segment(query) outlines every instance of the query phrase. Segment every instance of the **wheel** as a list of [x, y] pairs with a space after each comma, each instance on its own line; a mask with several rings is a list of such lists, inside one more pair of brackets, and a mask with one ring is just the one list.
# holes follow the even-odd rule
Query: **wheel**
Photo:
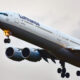
[[66, 68], [63, 68], [62, 71], [65, 75], [66, 72]]
[[57, 72], [60, 73], [62, 72], [62, 69], [60, 68], [58, 68]]
[[76, 75], [77, 73], [77, 76], [80, 76], [80, 71], [77, 71]]
[[61, 73], [61, 77], [64, 78], [65, 76], [65, 74], [63, 73]]
[[4, 39], [4, 43], [10, 43], [10, 39]]
[[65, 74], [66, 78], [69, 78], [71, 76], [69, 75], [71, 74], [67, 73]]

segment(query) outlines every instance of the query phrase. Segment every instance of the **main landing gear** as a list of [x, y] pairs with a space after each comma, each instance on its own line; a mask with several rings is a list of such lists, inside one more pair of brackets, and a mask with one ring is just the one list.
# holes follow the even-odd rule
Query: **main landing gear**
[[77, 71], [76, 74], [78, 76], [80, 76], [80, 71]]
[[62, 69], [60, 68], [58, 68], [57, 72], [60, 73], [61, 73], [61, 77], [64, 78], [64, 77], [69, 78], [70, 76], [70, 75], [67, 71], [66, 73], [65, 62], [61, 61], [60, 62]]
[[4, 30], [5, 36], [8, 37], [4, 39], [4, 43], [10, 43], [11, 42], [9, 37], [11, 34], [12, 33], [8, 30]]

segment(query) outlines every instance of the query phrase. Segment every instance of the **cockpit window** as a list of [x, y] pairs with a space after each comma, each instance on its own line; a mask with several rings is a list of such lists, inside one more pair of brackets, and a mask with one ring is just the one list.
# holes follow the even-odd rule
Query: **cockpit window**
[[2, 13], [1, 11], [0, 15], [8, 16], [8, 14], [6, 13]]

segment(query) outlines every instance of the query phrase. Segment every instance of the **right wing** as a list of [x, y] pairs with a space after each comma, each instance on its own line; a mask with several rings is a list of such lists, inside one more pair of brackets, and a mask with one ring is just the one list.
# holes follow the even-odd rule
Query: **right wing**
[[27, 48], [22, 49], [9, 47], [8, 49], [7, 47], [6, 54], [8, 58], [13, 60], [16, 61], [21, 61], [25, 59], [33, 62], [41, 61], [39, 60], [44, 59], [47, 63], [49, 58], [50, 59], [55, 63], [56, 63], [55, 60], [56, 58], [49, 53], [48, 51], [41, 49]]

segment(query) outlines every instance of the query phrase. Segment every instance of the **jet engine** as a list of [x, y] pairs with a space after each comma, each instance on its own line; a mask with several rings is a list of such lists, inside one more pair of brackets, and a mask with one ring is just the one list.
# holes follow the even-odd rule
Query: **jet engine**
[[44, 59], [47, 63], [49, 58], [50, 59], [55, 63], [55, 57], [49, 54], [50, 53], [45, 50], [38, 49], [30, 48], [26, 48], [22, 49], [9, 47], [10, 48], [7, 48], [6, 52], [6, 56], [11, 59], [15, 61], [22, 61], [24, 59], [34, 62], [41, 61], [39, 60]]
[[22, 51], [22, 56], [26, 59], [30, 61], [36, 62], [41, 60], [41, 56], [37, 49], [32, 49], [34, 48], [28, 49], [30, 48], [24, 48]]
[[22, 56], [22, 50], [21, 49], [9, 47], [10, 48], [7, 48], [6, 52], [6, 56], [11, 59], [15, 61], [21, 61], [25, 58]]

